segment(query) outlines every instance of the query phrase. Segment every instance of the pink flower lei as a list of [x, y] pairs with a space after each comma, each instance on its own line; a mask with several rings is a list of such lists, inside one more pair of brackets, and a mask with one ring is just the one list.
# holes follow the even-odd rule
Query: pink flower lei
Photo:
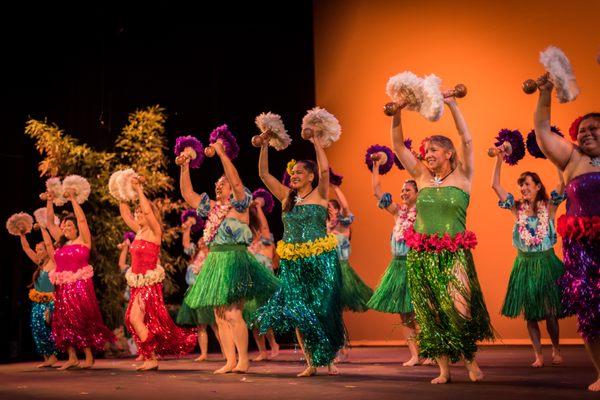
[[395, 241], [399, 242], [405, 239], [405, 232], [412, 228], [416, 219], [416, 207], [409, 207], [405, 205], [400, 205], [396, 217], [396, 222], [393, 231], [393, 236]]
[[538, 204], [537, 216], [538, 222], [535, 236], [533, 236], [527, 228], [528, 212], [530, 208], [530, 204], [523, 202], [519, 207], [517, 221], [517, 227], [520, 238], [529, 247], [536, 246], [542, 243], [542, 242], [548, 233], [549, 219], [548, 209], [545, 203], [540, 201]]
[[208, 244], [212, 242], [217, 233], [219, 227], [225, 218], [232, 207], [230, 203], [226, 203], [216, 202], [213, 207], [210, 211], [205, 226], [203, 238], [204, 242]]

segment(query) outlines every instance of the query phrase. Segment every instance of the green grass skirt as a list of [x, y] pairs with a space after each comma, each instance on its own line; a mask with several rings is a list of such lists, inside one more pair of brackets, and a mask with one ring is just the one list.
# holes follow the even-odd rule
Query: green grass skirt
[[519, 251], [517, 257], [514, 262], [501, 314], [512, 319], [523, 315], [527, 321], [538, 321], [543, 320], [550, 316], [561, 318], [565, 317], [565, 313], [561, 304], [562, 298], [561, 288], [558, 284], [558, 279], [565, 273], [565, 267], [555, 254], [553, 249], [539, 252], [525, 252]]
[[341, 298], [343, 309], [346, 310], [356, 312], [364, 312], [368, 310], [367, 303], [373, 294], [373, 290], [365, 284], [351, 266], [347, 260], [340, 260], [341, 271], [342, 275], [342, 281]]
[[242, 301], [248, 302], [254, 299], [262, 303], [274, 292], [278, 285], [277, 278], [261, 264], [249, 253], [245, 245], [216, 245], [211, 247], [200, 272], [194, 284], [189, 290], [184, 299], [185, 303], [192, 309], [205, 308], [211, 308], [233, 304]]
[[[253, 299], [245, 303], [243, 311], [243, 317], [248, 327], [251, 329], [257, 328], [256, 320], [258, 315], [257, 312], [260, 307], [266, 303], [266, 300], [260, 302], [255, 299]], [[275, 276], [274, 272], [268, 267], [261, 263], [267, 271]], [[276, 278], [278, 282], [280, 281]]]
[[[494, 338], [494, 334], [478, 280], [471, 252], [468, 250], [460, 249], [455, 252], [445, 250], [433, 252], [410, 250], [407, 257], [408, 279], [416, 320], [420, 327], [418, 338], [421, 356], [428, 358], [449, 357], [453, 363], [463, 358], [472, 360], [477, 350], [477, 341]], [[470, 316], [464, 316], [454, 307], [454, 299], [460, 296], [465, 299], [466, 305], [470, 312]]]
[[271, 299], [262, 307], [258, 311], [257, 323], [263, 335], [270, 328], [279, 333], [294, 331], [297, 327], [302, 335], [305, 348], [311, 359], [311, 366], [326, 366], [333, 362], [337, 353], [343, 346], [345, 342], [345, 330], [342, 318], [342, 310], [340, 298], [340, 291], [342, 283], [341, 272], [337, 252], [333, 250], [318, 255], [290, 260], [284, 259], [280, 261], [279, 287]]
[[367, 304], [368, 308], [382, 312], [398, 314], [408, 314], [414, 312], [407, 277], [406, 256], [397, 256], [392, 259], [380, 280], [380, 282]]
[[[197, 326], [203, 324], [211, 325], [215, 324], [215, 319], [214, 312], [213, 308], [209, 307], [194, 309], [192, 309], [183, 301], [180, 307], [177, 315], [176, 322], [178, 325]], [[185, 293], [189, 292], [190, 288]]]

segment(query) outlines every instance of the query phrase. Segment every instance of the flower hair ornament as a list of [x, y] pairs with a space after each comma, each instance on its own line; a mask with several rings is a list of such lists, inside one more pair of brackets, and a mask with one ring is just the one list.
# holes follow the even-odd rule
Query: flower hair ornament
[[294, 159], [292, 159], [287, 163], [286, 168], [286, 172], [290, 175], [291, 175], [294, 167], [297, 163], [298, 162]]
[[569, 135], [573, 141], [577, 141], [577, 137], [579, 129], [579, 126], [582, 120], [583, 120], [583, 116], [580, 116], [574, 120], [570, 126], [569, 131]]

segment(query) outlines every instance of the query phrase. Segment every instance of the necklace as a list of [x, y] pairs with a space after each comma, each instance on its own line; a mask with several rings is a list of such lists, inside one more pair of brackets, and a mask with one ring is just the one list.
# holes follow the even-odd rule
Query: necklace
[[298, 205], [304, 202], [304, 201], [315, 189], [316, 188], [312, 188], [312, 189], [309, 193], [304, 196], [296, 195], [294, 201], [296, 205]]
[[600, 156], [596, 156], [594, 157], [590, 157], [590, 163], [592, 166], [599, 167], [600, 165]]
[[445, 179], [451, 174], [453, 173], [454, 169], [452, 169], [449, 173], [442, 178], [438, 178], [440, 177], [433, 175], [435, 176], [431, 179], [431, 183], [435, 186], [440, 186]]

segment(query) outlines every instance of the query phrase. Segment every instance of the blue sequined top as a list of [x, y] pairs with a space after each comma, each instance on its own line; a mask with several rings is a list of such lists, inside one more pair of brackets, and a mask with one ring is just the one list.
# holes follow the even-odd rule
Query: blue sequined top
[[327, 228], [326, 224], [327, 214], [327, 208], [321, 205], [315, 204], [308, 204], [304, 205], [296, 205], [291, 211], [282, 213], [282, 218], [284, 229], [282, 241], [286, 243], [299, 243], [306, 242], [325, 237], [327, 236]]
[[49, 275], [47, 271], [41, 270], [39, 275], [38, 277], [34, 283], [34, 289], [39, 292], [49, 293], [54, 292], [54, 287], [52, 283], [50, 282]]

